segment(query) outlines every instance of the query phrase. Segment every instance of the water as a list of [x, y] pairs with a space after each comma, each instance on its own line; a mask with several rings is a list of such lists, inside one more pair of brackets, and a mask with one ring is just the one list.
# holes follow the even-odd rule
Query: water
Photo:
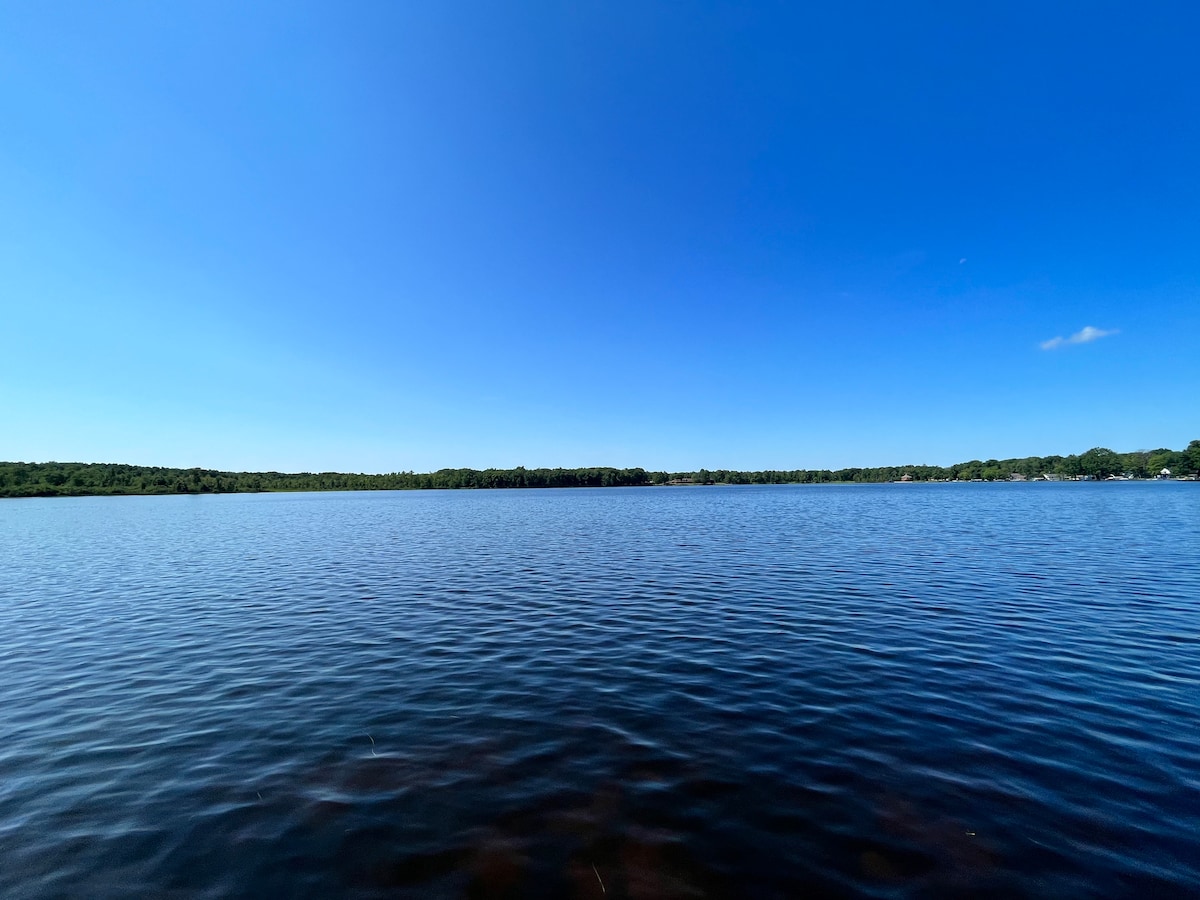
[[7, 897], [391, 897], [1200, 896], [1200, 484], [1031, 484], [696, 488], [91, 498], [0, 501], [0, 895]]

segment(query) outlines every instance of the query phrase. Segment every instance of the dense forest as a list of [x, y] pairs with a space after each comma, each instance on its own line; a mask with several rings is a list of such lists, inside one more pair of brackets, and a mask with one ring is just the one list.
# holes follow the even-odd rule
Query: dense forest
[[879, 483], [898, 480], [907, 475], [912, 481], [969, 480], [1010, 480], [1015, 474], [1031, 480], [1048, 474], [1068, 478], [1083, 476], [1101, 479], [1116, 475], [1147, 479], [1168, 468], [1174, 478], [1200, 474], [1200, 440], [1193, 440], [1185, 450], [1157, 449], [1120, 453], [1097, 447], [1078, 455], [974, 460], [947, 467], [919, 465], [813, 470], [730, 471], [722, 469], [672, 473], [635, 468], [445, 469], [430, 473], [401, 472], [375, 475], [332, 473], [224, 472], [197, 468], [183, 469], [114, 464], [0, 462], [0, 497], [71, 496], [106, 494], [185, 494], [278, 491], [373, 490], [592, 487], [659, 485], [674, 483], [735, 484]]

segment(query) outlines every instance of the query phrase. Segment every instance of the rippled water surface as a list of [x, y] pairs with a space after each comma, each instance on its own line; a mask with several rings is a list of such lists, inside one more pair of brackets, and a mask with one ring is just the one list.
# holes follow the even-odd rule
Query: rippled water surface
[[0, 501], [0, 895], [7, 897], [389, 897], [1200, 896], [1200, 485], [1148, 483], [687, 488], [92, 498]]

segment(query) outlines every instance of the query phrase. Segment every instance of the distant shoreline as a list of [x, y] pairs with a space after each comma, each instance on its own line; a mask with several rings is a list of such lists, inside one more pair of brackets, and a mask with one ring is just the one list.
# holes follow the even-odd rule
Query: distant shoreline
[[32, 492], [0, 492], [0, 500], [62, 498], [117, 497], [216, 496], [244, 494], [360, 493], [443, 491], [572, 490], [598, 487], [606, 489], [637, 488], [680, 488], [788, 486], [811, 487], [877, 486], [907, 484], [924, 486], [984, 484], [1000, 485], [1145, 483], [1200, 483], [1198, 476], [1184, 476], [1170, 479], [1140, 478], [1046, 480], [1042, 479], [1021, 481], [1002, 479], [990, 481], [982, 480], [873, 481], [770, 482], [754, 483], [726, 482], [700, 482], [679, 485], [659, 484], [553, 487], [548, 486], [498, 487], [276, 487], [255, 489], [167, 490], [108, 490], [81, 491], [49, 489]]
[[1094, 448], [1078, 455], [975, 460], [948, 467], [917, 465], [810, 470], [806, 469], [744, 471], [721, 469], [680, 472], [650, 471], [638, 468], [588, 467], [581, 468], [443, 469], [429, 473], [397, 472], [388, 474], [240, 472], [95, 463], [46, 463], [0, 462], [0, 498], [29, 497], [392, 490], [544, 488], [769, 484], [823, 484], [938, 483], [1131, 480], [1195, 480], [1200, 472], [1200, 440], [1192, 440], [1185, 450], [1160, 449], [1117, 453], [1106, 448]]

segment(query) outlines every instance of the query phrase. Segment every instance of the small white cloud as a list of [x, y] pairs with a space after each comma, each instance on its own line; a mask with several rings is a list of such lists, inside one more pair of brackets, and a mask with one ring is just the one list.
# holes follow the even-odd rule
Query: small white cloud
[[1081, 331], [1071, 336], [1068, 340], [1071, 343], [1086, 343], [1097, 339], [1116, 334], [1118, 329], [1104, 330], [1089, 326], [1085, 326]]
[[961, 265], [966, 263], [966, 258], [960, 258], [959, 263]]
[[1087, 343], [1119, 333], [1117, 329], [1106, 330], [1093, 327], [1089, 325], [1077, 332], [1065, 338], [1057, 336], [1040, 344], [1042, 350], [1051, 350], [1069, 344], [1080, 344]]

